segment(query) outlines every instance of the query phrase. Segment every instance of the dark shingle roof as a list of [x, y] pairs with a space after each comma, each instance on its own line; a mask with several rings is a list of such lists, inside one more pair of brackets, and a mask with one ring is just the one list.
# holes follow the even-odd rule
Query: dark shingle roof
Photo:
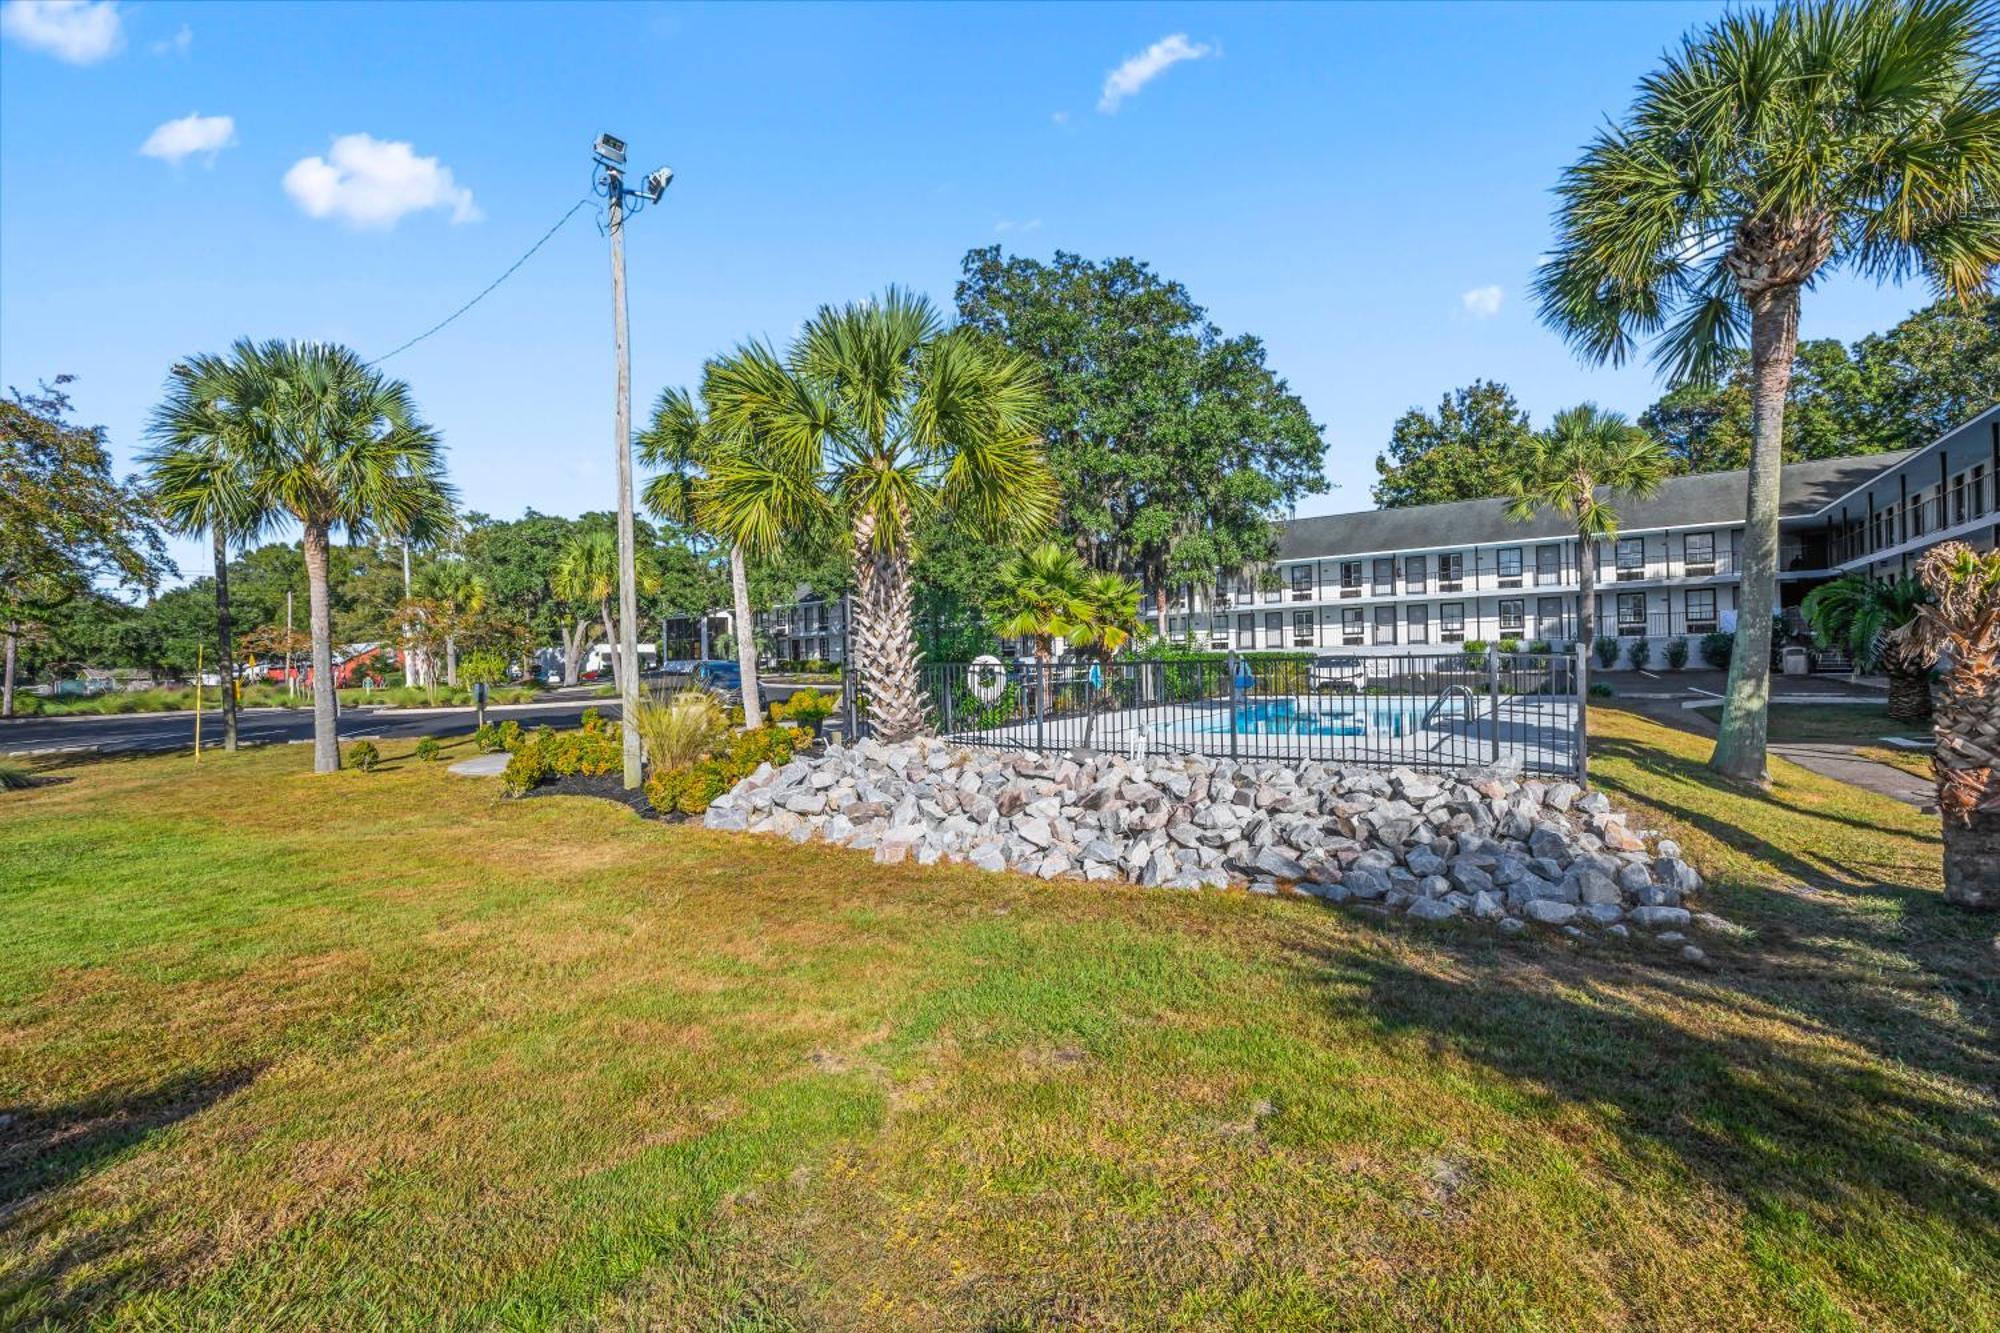
[[[1295, 560], [1365, 553], [1446, 548], [1498, 542], [1548, 540], [1572, 534], [1574, 529], [1559, 515], [1545, 512], [1524, 523], [1507, 519], [1504, 499], [1484, 499], [1297, 519], [1280, 524], [1278, 560]], [[1617, 506], [1623, 529], [1637, 531], [1743, 521], [1746, 509], [1747, 471], [1737, 470], [1671, 478], [1647, 501], [1622, 500]], [[1781, 515], [1786, 518], [1808, 517], [1873, 475], [1909, 456], [1910, 450], [1789, 464], [1782, 470]]]

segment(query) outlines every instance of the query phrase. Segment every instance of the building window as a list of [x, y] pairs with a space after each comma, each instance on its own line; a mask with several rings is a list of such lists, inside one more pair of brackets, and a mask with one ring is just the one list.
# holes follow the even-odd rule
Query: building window
[[1242, 614], [1237, 617], [1236, 638], [1236, 647], [1246, 649], [1255, 648], [1255, 616], [1250, 614]]
[[1987, 510], [1987, 504], [1984, 465], [1976, 465], [1971, 470], [1969, 476], [1968, 490], [1970, 494], [1970, 516], [1975, 520], [1984, 516]]
[[1639, 636], [1645, 634], [1647, 622], [1645, 593], [1619, 593], [1616, 598], [1616, 622], [1618, 634], [1622, 636]]
[[1392, 645], [1396, 643], [1396, 608], [1392, 605], [1380, 605], [1375, 608], [1373, 643], [1377, 645]]
[[1341, 634], [1343, 646], [1358, 646], [1365, 642], [1365, 623], [1362, 608], [1341, 608]]
[[1428, 608], [1423, 605], [1409, 606], [1407, 615], [1408, 627], [1407, 642], [1411, 644], [1425, 644], [1429, 643]]
[[1714, 589], [1691, 589], [1685, 593], [1686, 632], [1690, 634], [1706, 634], [1715, 632], [1717, 628], [1716, 601]]
[[1440, 605], [1440, 641], [1447, 643], [1463, 642], [1464, 638], [1464, 604], [1460, 602], [1448, 602]]
[[1439, 556], [1439, 591], [1450, 592], [1462, 591], [1463, 586], [1463, 553], [1449, 553]]
[[1537, 601], [1537, 627], [1536, 632], [1540, 637], [1552, 640], [1566, 636], [1563, 624], [1562, 599], [1557, 597], [1539, 597]]
[[1428, 573], [1426, 556], [1415, 555], [1404, 558], [1404, 589], [1406, 593], [1415, 593], [1420, 594], [1426, 591]]
[[1616, 576], [1618, 581], [1630, 581], [1645, 578], [1645, 550], [1643, 538], [1632, 537], [1618, 539], [1616, 550]]
[[1714, 537], [1712, 533], [1691, 533], [1684, 536], [1684, 558], [1683, 573], [1690, 577], [1712, 576], [1715, 572]]
[[1517, 637], [1524, 629], [1524, 600], [1516, 599], [1501, 599], [1498, 604], [1498, 623], [1500, 631], [1504, 634], [1511, 632]]
[[1561, 570], [1560, 547], [1555, 545], [1544, 545], [1536, 547], [1536, 582], [1538, 586], [1553, 586], [1561, 583]]
[[1395, 562], [1393, 558], [1377, 558], [1372, 561], [1372, 593], [1377, 596], [1391, 595], [1394, 591], [1394, 572]]
[[1228, 647], [1228, 615], [1212, 615], [1209, 619], [1208, 630], [1211, 650], [1222, 651]]
[[1345, 598], [1359, 597], [1362, 592], [1362, 565], [1360, 561], [1342, 561], [1340, 568], [1340, 597]]
[[1277, 648], [1283, 646], [1284, 626], [1284, 612], [1268, 612], [1265, 616], [1266, 647]]
[[1266, 573], [1262, 588], [1263, 596], [1262, 600], [1266, 603], [1271, 603], [1281, 601], [1283, 596], [1283, 586], [1276, 573], [1274, 571]]
[[1949, 523], [1954, 526], [1968, 522], [1966, 486], [1966, 474], [1962, 473], [1952, 479], [1950, 493], [1950, 512]]
[[1293, 612], [1293, 647], [1315, 647], [1315, 622], [1314, 613], [1310, 610], [1301, 610]]
[[1291, 591], [1293, 601], [1311, 601], [1313, 596], [1313, 567], [1309, 565], [1298, 565], [1291, 569]]
[[1500, 548], [1497, 554], [1497, 569], [1500, 588], [1518, 588], [1522, 586], [1523, 568], [1523, 553], [1521, 547]]

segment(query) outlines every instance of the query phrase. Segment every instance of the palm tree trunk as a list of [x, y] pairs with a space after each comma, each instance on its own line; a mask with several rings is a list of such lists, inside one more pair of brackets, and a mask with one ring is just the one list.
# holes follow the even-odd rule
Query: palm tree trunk
[[755, 728], [764, 725], [757, 672], [757, 655], [747, 583], [747, 570], [741, 545], [732, 544], [729, 555], [733, 614], [737, 626], [736, 643], [741, 680], [741, 689], [746, 727]]
[[1885, 661], [1884, 670], [1888, 678], [1887, 711], [1891, 718], [1900, 721], [1927, 721], [1932, 715], [1933, 709], [1928, 671], [1922, 670], [1912, 671], [1900, 668]]
[[[1943, 838], [1944, 900], [1958, 907], [1984, 911], [2000, 911], [2000, 808], [1974, 812], [1964, 821], [1948, 817], [1942, 821]], [[1988, 786], [2000, 783], [2000, 777], [1988, 770]]]
[[1709, 766], [1729, 777], [1762, 784], [1768, 781], [1766, 752], [1772, 620], [1776, 597], [1778, 530], [1784, 411], [1798, 339], [1799, 292], [1795, 286], [1782, 286], [1750, 296], [1752, 317], [1753, 441], [1749, 472], [1744, 551], [1735, 645], [1731, 660], [1718, 741]]
[[445, 642], [446, 668], [446, 686], [455, 689], [459, 683], [459, 672], [458, 653], [454, 637], [447, 635]]
[[340, 767], [332, 654], [329, 584], [329, 536], [326, 524], [308, 522], [304, 527], [303, 548], [308, 581], [314, 725], [314, 772], [335, 773]]
[[892, 743], [921, 735], [926, 727], [919, 672], [920, 655], [914, 633], [907, 553], [899, 540], [887, 553], [875, 549], [873, 517], [865, 514], [856, 517], [852, 534], [855, 554], [854, 643], [860, 683], [867, 697], [870, 723], [879, 738]]
[[619, 684], [624, 665], [619, 659], [620, 647], [621, 642], [616, 632], [608, 598], [601, 599], [600, 607], [601, 620], [609, 650], [610, 674], [613, 685]]
[[227, 577], [227, 547], [224, 533], [218, 524], [212, 530], [214, 554], [218, 621], [218, 660], [221, 670], [225, 752], [235, 752], [238, 747], [238, 706], [233, 659], [234, 651]]
[[1595, 546], [1593, 538], [1587, 533], [1578, 531], [1578, 573], [1579, 601], [1575, 642], [1582, 644], [1588, 653], [1595, 650], [1595, 619], [1594, 608], [1595, 586]]
[[15, 689], [18, 657], [18, 623], [9, 621], [4, 638], [4, 680], [0, 682], [0, 718], [12, 718], [14, 714]]
[[563, 631], [563, 683], [565, 687], [575, 686], [579, 679], [584, 640], [589, 624], [588, 619], [579, 619], [573, 629], [566, 627]]

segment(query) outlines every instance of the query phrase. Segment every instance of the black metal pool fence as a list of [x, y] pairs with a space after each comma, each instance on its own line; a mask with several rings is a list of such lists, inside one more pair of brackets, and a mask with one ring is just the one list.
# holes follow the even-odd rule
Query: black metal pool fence
[[[1524, 771], [1570, 776], [1583, 774], [1587, 665], [1581, 653], [1502, 653], [1491, 647], [1482, 652], [1265, 658], [1232, 654], [1214, 659], [1030, 662], [925, 662], [920, 671], [934, 732], [964, 744], [1039, 750], [1201, 754], [1209, 757], [1412, 767], [1441, 771], [1516, 760]], [[866, 727], [865, 704], [849, 693], [844, 702], [849, 734]]]

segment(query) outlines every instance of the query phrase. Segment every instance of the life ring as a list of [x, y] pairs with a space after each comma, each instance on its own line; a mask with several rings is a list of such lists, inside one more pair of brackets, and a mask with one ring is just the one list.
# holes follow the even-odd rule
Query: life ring
[[983, 704], [992, 705], [998, 702], [1005, 693], [1007, 668], [1001, 660], [991, 655], [983, 655], [976, 658], [968, 667], [966, 678], [967, 687], [971, 694]]

